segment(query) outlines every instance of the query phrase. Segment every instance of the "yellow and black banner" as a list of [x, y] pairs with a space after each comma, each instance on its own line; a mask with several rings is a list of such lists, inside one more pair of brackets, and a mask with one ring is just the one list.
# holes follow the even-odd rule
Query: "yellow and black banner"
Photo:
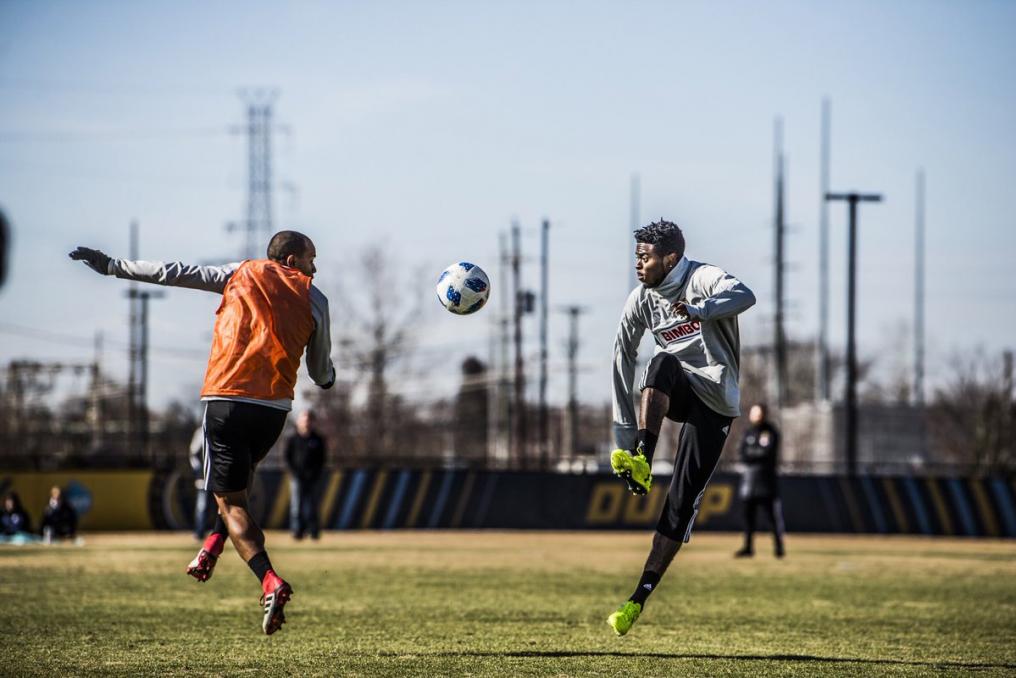
[[[328, 471], [319, 481], [315, 494], [323, 528], [339, 530], [368, 529], [652, 529], [660, 515], [670, 477], [656, 477], [651, 493], [644, 497], [631, 496], [619, 480], [607, 474], [586, 475], [446, 469], [355, 468]], [[1016, 537], [1016, 481], [1000, 478], [889, 476], [788, 476], [781, 478], [781, 502], [788, 532], [865, 533]], [[188, 473], [168, 472], [0, 473], [0, 491], [17, 490], [36, 525], [52, 485], [62, 486], [79, 512], [82, 530], [189, 529], [193, 520], [195, 491], [193, 479]], [[694, 529], [737, 531], [741, 526], [741, 504], [737, 491], [739, 476], [732, 474], [715, 474], [702, 498]], [[267, 471], [258, 474], [251, 496], [252, 511], [263, 527], [282, 530], [288, 525], [291, 494], [289, 478], [284, 473]]]

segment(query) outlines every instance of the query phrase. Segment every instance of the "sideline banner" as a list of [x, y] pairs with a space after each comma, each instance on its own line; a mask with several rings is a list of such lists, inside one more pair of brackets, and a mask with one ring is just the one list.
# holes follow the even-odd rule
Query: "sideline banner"
[[[320, 481], [316, 493], [322, 524], [326, 529], [441, 529], [445, 528], [649, 530], [654, 526], [662, 508], [670, 477], [657, 477], [647, 497], [630, 496], [621, 481], [608, 474], [580, 475], [548, 473], [438, 469], [355, 468], [327, 471]], [[794, 476], [781, 477], [782, 508], [788, 532], [954, 535], [1016, 538], [1016, 482], [1010, 479], [900, 476]], [[82, 530], [189, 529], [192, 524], [195, 490], [191, 473], [134, 471], [130, 472], [29, 473], [0, 474], [0, 491], [17, 490], [36, 527], [52, 484], [67, 487], [70, 499], [79, 509]], [[695, 530], [740, 530], [742, 513], [737, 474], [717, 473], [703, 494], [695, 524]], [[259, 472], [251, 496], [252, 512], [263, 527], [286, 529], [290, 506], [290, 479], [280, 471]], [[761, 529], [769, 527], [761, 516]]]

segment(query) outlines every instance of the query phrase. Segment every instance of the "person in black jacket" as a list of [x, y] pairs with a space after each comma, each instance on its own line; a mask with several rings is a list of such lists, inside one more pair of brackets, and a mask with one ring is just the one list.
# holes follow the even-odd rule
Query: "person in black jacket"
[[51, 490], [50, 498], [45, 507], [41, 525], [41, 529], [44, 539], [48, 542], [55, 538], [64, 538], [73, 539], [76, 535], [78, 517], [75, 509], [63, 495], [63, 490], [55, 485]]
[[767, 405], [760, 403], [752, 407], [749, 414], [751, 425], [745, 432], [740, 449], [740, 460], [743, 466], [740, 494], [744, 510], [744, 543], [741, 549], [735, 553], [735, 557], [749, 557], [753, 555], [753, 535], [755, 530], [757, 509], [761, 508], [767, 513], [773, 532], [775, 555], [781, 559], [785, 553], [783, 541], [784, 528], [777, 473], [780, 438], [779, 430], [768, 419]]
[[287, 441], [285, 449], [285, 463], [291, 478], [291, 530], [294, 537], [299, 540], [309, 533], [312, 539], [318, 539], [320, 530], [317, 506], [317, 485], [324, 467], [326, 448], [326, 440], [315, 431], [315, 414], [310, 410], [304, 410], [298, 416], [295, 433]]
[[19, 533], [27, 533], [31, 532], [30, 518], [24, 509], [19, 496], [16, 492], [10, 492], [5, 496], [3, 510], [0, 514], [0, 527], [4, 536], [13, 536]]

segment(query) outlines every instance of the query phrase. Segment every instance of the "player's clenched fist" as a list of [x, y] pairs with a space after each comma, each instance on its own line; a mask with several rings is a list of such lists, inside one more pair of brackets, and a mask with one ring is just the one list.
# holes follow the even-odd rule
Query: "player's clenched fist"
[[80, 246], [67, 255], [73, 260], [82, 261], [91, 268], [97, 272], [104, 275], [108, 275], [108, 266], [112, 258], [100, 251]]

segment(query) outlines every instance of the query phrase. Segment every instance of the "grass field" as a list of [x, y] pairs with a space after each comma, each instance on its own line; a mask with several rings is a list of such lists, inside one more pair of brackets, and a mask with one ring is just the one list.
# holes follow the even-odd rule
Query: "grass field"
[[733, 560], [736, 535], [697, 534], [681, 554], [631, 634], [617, 639], [603, 621], [634, 587], [648, 544], [649, 534], [579, 533], [404, 532], [327, 534], [318, 544], [296, 543], [280, 532], [268, 535], [273, 562], [296, 589], [284, 629], [271, 638], [260, 635], [257, 582], [228, 546], [212, 581], [201, 585], [182, 574], [196, 547], [186, 535], [89, 535], [85, 547], [12, 547], [0, 549], [0, 672], [6, 675], [178, 675], [182, 674], [403, 675], [844, 675], [1013, 674], [1016, 670], [1016, 544], [1011, 542], [908, 538], [790, 537], [788, 559], [775, 561], [765, 549], [752, 561]]

